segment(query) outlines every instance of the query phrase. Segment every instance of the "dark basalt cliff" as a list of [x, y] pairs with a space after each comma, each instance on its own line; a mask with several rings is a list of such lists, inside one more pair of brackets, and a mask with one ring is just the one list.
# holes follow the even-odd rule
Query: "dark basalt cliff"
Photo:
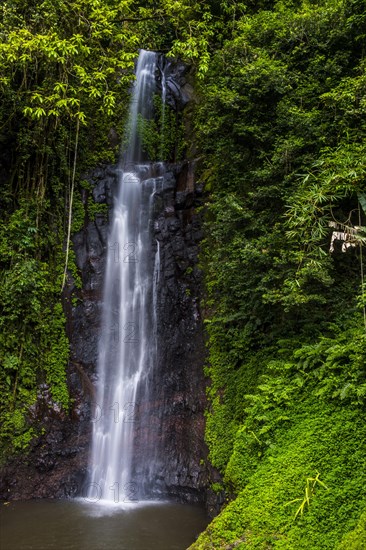
[[[207, 473], [201, 463], [206, 453], [203, 442], [204, 428], [205, 384], [202, 369], [205, 353], [201, 316], [199, 309], [201, 274], [197, 267], [198, 245], [202, 235], [200, 218], [194, 210], [201, 202], [201, 189], [194, 186], [193, 166], [189, 162], [170, 166], [162, 172], [160, 191], [154, 194], [154, 215], [151, 229], [152, 239], [160, 249], [160, 269], [157, 302], [158, 340], [158, 366], [150, 382], [149, 402], [133, 409], [137, 445], [136, 452], [144, 452], [153, 456], [156, 448], [164, 449], [164, 457], [157, 481], [158, 487], [165, 487], [166, 494], [187, 500], [203, 500], [203, 489], [207, 484]], [[72, 347], [73, 374], [70, 379], [76, 392], [80, 395], [77, 416], [83, 418], [86, 398], [88, 403], [93, 401], [92, 387], [96, 379], [95, 369], [101, 306], [103, 274], [107, 248], [107, 224], [104, 217], [97, 215], [95, 220], [87, 224], [84, 230], [73, 237], [78, 267], [82, 273], [83, 289], [77, 293], [82, 301], [74, 308], [69, 300], [69, 331]], [[116, 183], [118, 169], [108, 168], [90, 173], [89, 181], [93, 184], [93, 195], [84, 199], [111, 204], [112, 189]], [[162, 166], [158, 164], [151, 167], [145, 178], [158, 177]], [[98, 404], [92, 414], [96, 422], [102, 413], [112, 415], [112, 411], [100, 411]], [[137, 447], [141, 434], [144, 441], [144, 450]]]
[[[194, 185], [193, 165], [189, 162], [170, 166], [164, 175], [160, 193], [155, 194], [152, 238], [160, 244], [160, 276], [157, 306], [159, 351], [158, 356], [158, 368], [154, 374], [149, 402], [142, 416], [149, 419], [148, 452], [157, 446], [164, 448], [164, 456], [159, 483], [164, 485], [168, 494], [180, 499], [198, 501], [204, 498], [204, 489], [207, 485], [207, 472], [202, 464], [206, 454], [203, 442], [204, 428], [205, 384], [202, 369], [205, 353], [201, 316], [199, 309], [201, 274], [197, 266], [198, 245], [202, 237], [200, 216], [194, 210], [201, 202], [201, 189]], [[107, 248], [108, 222], [105, 215], [97, 214], [94, 220], [86, 220], [84, 228], [73, 237], [73, 244], [83, 288], [77, 289], [70, 275], [64, 295], [64, 302], [67, 319], [67, 330], [71, 345], [71, 355], [68, 370], [68, 379], [73, 403], [69, 416], [54, 407], [47, 387], [40, 388], [38, 403], [31, 412], [32, 418], [41, 424], [44, 433], [32, 446], [30, 454], [24, 459], [18, 459], [6, 466], [1, 498], [28, 498], [39, 497], [58, 498], [82, 493], [88, 458], [92, 421], [98, 421], [98, 416], [107, 412], [93, 408], [99, 331], [100, 327], [103, 279]], [[117, 184], [118, 167], [107, 166], [94, 171], [87, 176], [93, 187], [92, 193], [85, 191], [83, 198], [86, 207], [89, 200], [111, 204], [113, 187]], [[136, 432], [144, 428], [144, 423], [136, 415]], [[158, 165], [153, 170], [159, 171], [162, 167]]]
[[[159, 493], [183, 500], [196, 502], [206, 500], [209, 474], [204, 462], [207, 453], [204, 443], [205, 382], [203, 374], [205, 351], [202, 320], [199, 307], [202, 281], [201, 273], [197, 265], [199, 244], [202, 238], [201, 219], [196, 209], [202, 203], [202, 189], [195, 182], [193, 161], [166, 165], [163, 171], [161, 164], [151, 165], [145, 179], [161, 176], [161, 184], [154, 197], [151, 237], [160, 251], [160, 272], [156, 307], [158, 326], [158, 366], [151, 381], [150, 401], [132, 418], [136, 423], [136, 452], [153, 452], [156, 447], [164, 450], [157, 482]], [[118, 166], [103, 166], [86, 175], [92, 190], [83, 190], [82, 200], [85, 207], [86, 216], [83, 229], [73, 236], [73, 246], [82, 284], [78, 289], [70, 274], [63, 296], [71, 351], [67, 374], [72, 402], [71, 411], [66, 414], [53, 405], [48, 387], [40, 388], [38, 401], [31, 413], [31, 419], [41, 426], [43, 434], [33, 442], [28, 456], [14, 460], [3, 469], [0, 498], [9, 499], [44, 498], [59, 498], [83, 494], [87, 470], [92, 421], [98, 421], [98, 416], [108, 412], [99, 410], [95, 403], [94, 390], [100, 326], [104, 268], [106, 259], [108, 227], [113, 191], [117, 183]], [[189, 100], [192, 90], [185, 78], [185, 66], [173, 64], [168, 68], [162, 55], [160, 67], [166, 74], [167, 102], [177, 110], [183, 109]], [[96, 214], [94, 219], [88, 219], [88, 205], [92, 202], [108, 204], [109, 215]], [[147, 447], [143, 450], [138, 448], [140, 430], [146, 431], [143, 438]]]

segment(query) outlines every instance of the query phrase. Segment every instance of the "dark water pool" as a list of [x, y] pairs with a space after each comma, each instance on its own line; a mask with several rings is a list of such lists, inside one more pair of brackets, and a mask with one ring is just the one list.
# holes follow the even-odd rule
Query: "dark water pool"
[[206, 526], [208, 519], [203, 509], [196, 506], [168, 503], [145, 503], [117, 505], [90, 504], [81, 499], [72, 501], [36, 501], [0, 503], [0, 550], [185, 550]]

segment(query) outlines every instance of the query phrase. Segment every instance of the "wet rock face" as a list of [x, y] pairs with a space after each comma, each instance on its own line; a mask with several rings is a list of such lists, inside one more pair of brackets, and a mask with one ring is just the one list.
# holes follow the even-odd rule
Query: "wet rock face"
[[[201, 204], [202, 190], [194, 185], [194, 165], [188, 162], [169, 166], [162, 177], [163, 183], [154, 197], [151, 237], [154, 246], [160, 246], [160, 273], [157, 302], [158, 338], [158, 365], [150, 382], [149, 402], [142, 404], [141, 422], [136, 424], [136, 452], [154, 453], [158, 448], [162, 457], [157, 478], [157, 496], [169, 496], [186, 501], [204, 501], [207, 484], [207, 471], [202, 464], [205, 457], [204, 434], [205, 383], [203, 376], [203, 366], [205, 354], [201, 316], [199, 307], [202, 276], [197, 266], [199, 243], [202, 237], [201, 220], [195, 209]], [[108, 226], [118, 174], [117, 167], [109, 166], [93, 171], [87, 176], [92, 189], [84, 193], [83, 200], [87, 211], [88, 201], [104, 203], [110, 206], [109, 216], [97, 214], [93, 220], [86, 219], [84, 228], [73, 237], [73, 244], [82, 287], [78, 289], [70, 275], [64, 295], [64, 303], [67, 320], [67, 330], [71, 346], [68, 380], [73, 404], [69, 414], [61, 412], [53, 403], [47, 386], [41, 387], [36, 406], [30, 413], [30, 420], [42, 426], [44, 434], [33, 443], [29, 457], [9, 463], [3, 472], [3, 484], [0, 488], [0, 498], [57, 498], [87, 494], [84, 485], [87, 471], [92, 422], [98, 419], [91, 406], [95, 401], [95, 384], [97, 380], [97, 360], [101, 318], [104, 272], [108, 246]], [[157, 176], [162, 167], [157, 165], [148, 176]], [[145, 449], [138, 448], [140, 439], [144, 440]], [[137, 473], [137, 483], [143, 483]]]
[[39, 437], [31, 442], [29, 455], [22, 457], [18, 457], [9, 461], [0, 471], [0, 500], [22, 500], [36, 498], [64, 498], [83, 492], [83, 477], [89, 438], [89, 405], [80, 399], [80, 392], [73, 392], [75, 399], [75, 405], [70, 415], [61, 410], [52, 400], [50, 389], [44, 384], [39, 389], [36, 404], [29, 410], [29, 421], [35, 423], [42, 433]]
[[179, 62], [175, 60], [166, 58], [162, 53], [158, 58], [156, 79], [159, 88], [162, 89], [163, 74], [166, 82], [165, 101], [173, 110], [178, 111], [183, 110], [186, 106], [194, 97], [194, 91], [189, 81], [189, 67], [183, 63]]
[[189, 499], [200, 497], [200, 491], [206, 482], [204, 470], [199, 461], [205, 457], [205, 450], [202, 445], [204, 430], [203, 414], [205, 401], [205, 386], [203, 378], [204, 346], [201, 316], [199, 306], [201, 283], [201, 273], [197, 266], [199, 243], [202, 237], [200, 218], [195, 214], [194, 207], [200, 205], [200, 198], [193, 186], [193, 166], [187, 163], [176, 167], [171, 173], [167, 172], [162, 192], [156, 196], [156, 200], [161, 205], [154, 222], [154, 234], [160, 245], [161, 269], [161, 278], [158, 290], [157, 310], [158, 328], [158, 359], [155, 379], [159, 386], [154, 390], [163, 400], [158, 399], [161, 424], [160, 448], [165, 459], [161, 463], [161, 473], [168, 493]]
[[[152, 208], [153, 212], [150, 229], [152, 246], [160, 249], [160, 268], [156, 307], [158, 331], [158, 355], [156, 368], [149, 383], [149, 402], [137, 402], [134, 410], [135, 453], [160, 458], [154, 486], [149, 488], [157, 496], [168, 496], [189, 501], [203, 501], [207, 478], [206, 468], [201, 465], [207, 453], [203, 443], [204, 429], [205, 385], [202, 368], [205, 354], [201, 316], [199, 306], [202, 278], [201, 273], [197, 266], [199, 242], [202, 238], [201, 220], [194, 209], [201, 204], [202, 190], [194, 186], [194, 165], [188, 162], [162, 168], [159, 164], [153, 165], [143, 178], [159, 178], [160, 184], [154, 196]], [[71, 312], [73, 327], [70, 332], [73, 345], [73, 356], [76, 362], [82, 364], [92, 383], [96, 377], [96, 347], [101, 311], [101, 294], [107, 249], [107, 234], [105, 225], [96, 220], [74, 238], [78, 266], [83, 274], [83, 302]], [[113, 185], [99, 178], [99, 173], [94, 173], [89, 177], [94, 187], [92, 194], [95, 200], [102, 196], [107, 204], [112, 204]], [[134, 480], [136, 484], [144, 484], [144, 473], [136, 470]], [[99, 263], [94, 262], [94, 253], [98, 246], [103, 249]], [[154, 253], [150, 259], [153, 264]]]
[[[160, 274], [157, 301], [158, 343], [158, 356], [157, 367], [150, 381], [149, 402], [142, 404], [140, 419], [136, 424], [136, 452], [146, 452], [153, 456], [157, 448], [161, 457], [156, 482], [156, 494], [193, 502], [205, 500], [208, 474], [203, 462], [207, 454], [204, 442], [205, 383], [203, 375], [205, 352], [202, 322], [199, 305], [201, 292], [202, 276], [197, 264], [200, 241], [202, 237], [201, 220], [196, 211], [202, 200], [202, 189], [194, 182], [194, 163], [183, 162], [163, 169], [161, 165], [152, 166], [145, 178], [162, 176], [162, 184], [154, 195], [151, 235], [153, 246], [160, 247]], [[104, 274], [108, 245], [108, 229], [114, 193], [118, 182], [118, 170], [116, 166], [104, 166], [92, 171], [86, 176], [91, 188], [82, 194], [86, 215], [83, 229], [72, 237], [76, 261], [82, 284], [79, 289], [70, 274], [64, 293], [64, 306], [70, 343], [70, 360], [67, 372], [72, 404], [69, 414], [56, 410], [47, 387], [41, 388], [37, 403], [30, 415], [44, 433], [33, 443], [29, 456], [9, 463], [3, 470], [1, 478], [0, 499], [57, 498], [86, 494], [84, 487], [88, 464], [92, 422], [99, 420], [94, 406], [97, 371], [98, 342], [100, 331]], [[186, 78], [186, 66], [168, 61], [161, 55], [157, 69], [164, 72], [166, 80], [166, 101], [175, 109], [182, 110], [192, 97], [192, 90]], [[105, 204], [109, 207], [109, 215], [97, 214], [90, 220], [87, 215], [89, 202]], [[143, 483], [136, 471], [137, 483]], [[144, 449], [138, 446], [143, 439]]]

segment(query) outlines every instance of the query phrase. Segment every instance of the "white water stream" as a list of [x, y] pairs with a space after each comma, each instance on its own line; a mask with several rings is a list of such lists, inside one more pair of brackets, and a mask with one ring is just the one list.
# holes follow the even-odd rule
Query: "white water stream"
[[[148, 427], [137, 426], [141, 419], [139, 408], [142, 400], [146, 403], [149, 397], [149, 382], [157, 355], [157, 319], [156, 312], [157, 290], [160, 273], [160, 248], [151, 235], [151, 216], [153, 196], [159, 185], [159, 178], [143, 178], [149, 169], [149, 162], [144, 159], [138, 129], [139, 118], [150, 119], [153, 114], [153, 99], [157, 58], [157, 53], [141, 50], [137, 63], [136, 76], [130, 106], [128, 129], [128, 141], [122, 156], [119, 186], [116, 194], [110, 231], [104, 287], [102, 322], [98, 364], [98, 384], [93, 426], [88, 493], [90, 499], [114, 502], [131, 502], [148, 497], [148, 486], [153, 483], [155, 456], [143, 456], [143, 441], [139, 443], [140, 455], [136, 456], [136, 428], [140, 427], [140, 433], [146, 433]], [[142, 484], [134, 480], [136, 470], [143, 472], [146, 478]]]

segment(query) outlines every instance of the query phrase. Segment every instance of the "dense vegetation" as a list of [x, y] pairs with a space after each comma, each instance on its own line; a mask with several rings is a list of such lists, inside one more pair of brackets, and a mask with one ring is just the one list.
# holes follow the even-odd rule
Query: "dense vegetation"
[[[0, 242], [2, 261], [0, 389], [4, 397], [2, 439], [6, 450], [24, 448], [38, 427], [24, 423], [42, 381], [51, 385], [54, 403], [68, 410], [65, 368], [68, 354], [61, 300], [71, 197], [77, 201], [83, 170], [114, 158], [117, 152], [106, 139], [111, 127], [121, 133], [137, 47], [160, 49], [182, 57], [195, 67], [197, 100], [194, 116], [195, 143], [189, 154], [201, 157], [200, 175], [206, 189], [205, 234], [201, 257], [206, 284], [204, 305], [209, 353], [206, 371], [210, 380], [206, 435], [211, 463], [222, 473], [222, 483], [211, 488], [226, 495], [226, 506], [191, 548], [321, 549], [360, 550], [366, 547], [365, 444], [366, 437], [365, 288], [363, 277], [366, 207], [366, 148], [365, 1], [356, 0], [257, 2], [150, 2], [81, 0], [32, 2], [9, 0], [2, 4], [0, 62], [2, 170]], [[77, 276], [70, 250], [68, 277]], [[147, 146], [155, 148], [151, 130]]]
[[231, 33], [214, 55], [202, 85], [197, 132], [200, 149], [204, 154], [202, 178], [210, 192], [206, 215], [206, 238], [202, 263], [206, 275], [207, 297], [205, 302], [210, 353], [207, 374], [211, 379], [206, 435], [212, 464], [221, 471], [229, 503], [192, 548], [269, 548], [304, 549], [363, 548], [365, 544], [365, 435], [366, 372], [365, 365], [365, 327], [362, 244], [366, 235], [360, 226], [365, 225], [365, 66], [364, 3], [328, 1], [321, 4], [279, 2], [272, 8], [249, 8], [233, 24]]

